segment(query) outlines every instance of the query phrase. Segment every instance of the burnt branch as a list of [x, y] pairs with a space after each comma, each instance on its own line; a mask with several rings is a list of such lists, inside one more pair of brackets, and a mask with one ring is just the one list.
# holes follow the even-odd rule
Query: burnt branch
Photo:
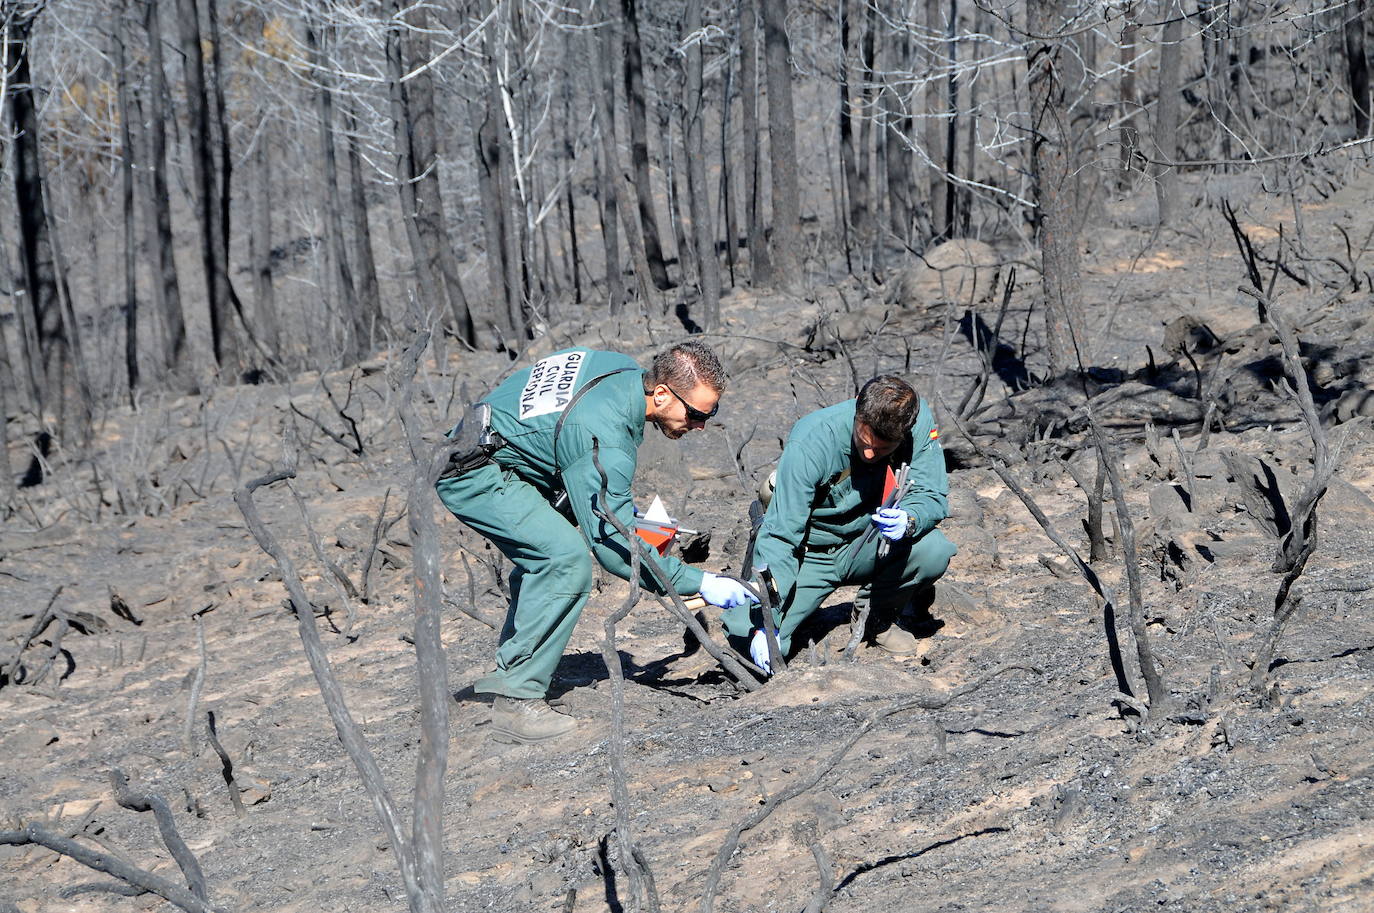
[[90, 868], [110, 875], [138, 888], [143, 892], [156, 894], [188, 913], [225, 913], [225, 908], [215, 906], [173, 882], [132, 865], [112, 855], [93, 850], [71, 839], [55, 834], [36, 824], [29, 824], [16, 830], [0, 830], [0, 845], [26, 846], [37, 845], [70, 858]]
[[975, 440], [961, 421], [951, 413], [950, 417], [959, 432], [1019, 499], [1049, 538], [1075, 566], [1083, 578], [1098, 596], [1103, 605], [1104, 633], [1107, 643], [1109, 661], [1117, 681], [1117, 691], [1129, 695], [1133, 694], [1125, 669], [1115, 623], [1117, 600], [1114, 590], [1108, 586], [1059, 533], [1037, 503], [1011, 472], [1003, 458], [990, 452]]
[[290, 402], [290, 407], [293, 412], [311, 423], [337, 444], [355, 455], [362, 455], [361, 443], [352, 444], [341, 435], [328, 427], [318, 417], [307, 414], [294, 404]]
[[1106, 471], [1100, 450], [1095, 450], [1096, 475], [1093, 484], [1089, 485], [1086, 477], [1067, 456], [1063, 461], [1063, 465], [1078, 486], [1085, 493], [1087, 514], [1083, 524], [1089, 539], [1089, 561], [1095, 564], [1109, 557], [1103, 525], [1105, 492]]
[[851, 617], [851, 628], [850, 637], [842, 654], [844, 659], [851, 662], [855, 661], [858, 648], [863, 638], [871, 611], [871, 600], [863, 596], [856, 596], [853, 611]]
[[1241, 287], [1240, 291], [1256, 299], [1280, 341], [1290, 392], [1297, 403], [1314, 445], [1312, 474], [1289, 514], [1290, 520], [1287, 530], [1282, 532], [1271, 570], [1282, 577], [1274, 601], [1274, 619], [1263, 637], [1252, 668], [1250, 685], [1253, 691], [1262, 695], [1267, 692], [1268, 677], [1283, 629], [1296, 612], [1301, 600], [1292, 593], [1318, 543], [1317, 509], [1334, 475], [1338, 461], [1316, 408], [1300, 353], [1299, 341], [1281, 308], [1271, 299], [1250, 288]]
[[1153, 713], [1160, 714], [1168, 707], [1170, 696], [1153, 651], [1144, 613], [1134, 524], [1127, 504], [1116, 455], [1111, 442], [1092, 411], [1089, 403], [1088, 416], [1101, 461], [1100, 466], [1104, 469], [1111, 487], [1119, 525], [1122, 556], [1128, 586], [1129, 608], [1129, 621], [1135, 642], [1139, 667], [1146, 684], [1150, 707]]
[[195, 742], [194, 725], [196, 710], [204, 685], [208, 663], [203, 617], [199, 612], [194, 617], [197, 634], [199, 659], [188, 698], [187, 715], [183, 735], [183, 746], [188, 756], [193, 755], [196, 747]]
[[389, 486], [384, 493], [383, 501], [373, 526], [370, 544], [360, 572], [360, 582], [362, 593], [362, 601], [368, 605], [372, 605], [371, 570], [377, 554], [385, 524], [385, 517], [391, 491]]
[[[746, 669], [745, 665], [731, 653], [724, 652], [715, 642], [676, 592], [666, 574], [655, 561], [650, 558], [644, 565], [665, 594], [660, 600], [692, 633], [703, 647], [740, 686], [748, 691], [757, 690], [761, 685]], [[639, 554], [641, 558], [648, 557], [647, 544], [631, 531], [611, 512], [598, 510], [594, 511], [597, 517], [612, 526], [621, 536], [631, 550]], [[593, 437], [592, 461], [604, 479], [604, 469], [599, 462], [599, 448], [597, 440]], [[750, 663], [748, 667], [760, 675], [764, 674], [762, 670]]]
[[1018, 665], [1007, 665], [971, 683], [944, 694], [927, 694], [896, 702], [871, 714], [850, 736], [847, 740], [809, 774], [798, 778], [781, 790], [768, 797], [761, 806], [731, 828], [708, 872], [701, 905], [701, 913], [713, 913], [715, 898], [724, 868], [738, 847], [742, 835], [760, 824], [782, 805], [812, 789], [834, 770], [860, 740], [888, 718], [914, 710], [941, 710], [952, 702], [977, 691], [999, 676], [1014, 670], [1036, 672], [1034, 668]]
[[[625, 681], [623, 668], [616, 642], [616, 627], [638, 603], [640, 596], [640, 574], [642, 557], [638, 549], [631, 551], [629, 590], [626, 599], [619, 609], [609, 615], [603, 625], [604, 635], [601, 645], [611, 684], [611, 731], [608, 747], [608, 758], [611, 774], [611, 789], [616, 815], [616, 833], [620, 848], [620, 861], [629, 882], [631, 894], [637, 906], [642, 899], [651, 913], [658, 913], [659, 904], [653, 875], [635, 841], [630, 818], [631, 800], [626, 776], [624, 703]], [[598, 444], [593, 438], [593, 460], [600, 475], [600, 504], [606, 503], [608, 479], [599, 461]]]
[[42, 633], [53, 619], [54, 604], [66, 585], [59, 585], [53, 592], [44, 608], [36, 617], [34, 624], [28, 633], [20, 642], [9, 662], [0, 667], [0, 672], [4, 677], [0, 685], [11, 683], [15, 684], [24, 683], [26, 679], [26, 670], [22, 662], [22, 654]]
[[356, 367], [350, 374], [347, 385], [347, 392], [344, 403], [340, 405], [332, 391], [321, 374], [321, 386], [334, 409], [336, 413], [346, 424], [350, 435], [354, 441], [353, 451], [355, 455], [362, 455], [364, 447], [357, 420], [346, 411], [353, 401], [354, 395], [354, 386], [358, 376]]
[[218, 737], [215, 715], [213, 711], [207, 711], [207, 730], [210, 743], [221, 762], [221, 774], [237, 817], [241, 817], [246, 813], [236, 782], [233, 761], [223, 746]]
[[202, 902], [208, 899], [207, 887], [203, 873], [196, 858], [179, 834], [172, 813], [166, 802], [159, 795], [134, 793], [129, 787], [128, 778], [120, 768], [113, 768], [110, 773], [110, 780], [115, 801], [122, 807], [137, 812], [153, 812], [163, 842], [182, 872], [193, 895]]
[[294, 562], [261, 518], [253, 497], [258, 489], [296, 476], [296, 454], [292, 442], [288, 442], [288, 454], [283, 465], [238, 487], [234, 493], [234, 499], [245, 519], [245, 523], [259, 545], [277, 564], [298, 622], [298, 631], [307, 659], [340, 741], [357, 770], [385, 833], [395, 851], [403, 883], [409, 898], [418, 896], [418, 882], [409, 841], [401, 828], [394, 801], [360, 728], [349, 712], [340, 684], [332, 669], [322, 642], [312, 606]]
[[466, 550], [460, 549], [460, 556], [467, 578], [468, 602], [466, 605], [450, 599], [447, 604], [455, 607], [463, 613], [485, 625], [492, 630], [497, 630], [501, 627], [499, 621], [489, 617], [478, 610], [475, 577], [470, 564]]
[[345, 572], [333, 561], [325, 553], [321, 539], [311, 520], [304, 501], [294, 487], [288, 483], [287, 487], [298, 509], [314, 554], [322, 566], [326, 568], [334, 582], [334, 589], [345, 609], [345, 623], [343, 629], [338, 632], [346, 637], [350, 633], [355, 619], [355, 612], [351, 600], [359, 597], [358, 592]]
[[414, 864], [417, 884], [410, 894], [412, 910], [444, 911], [443, 837], [444, 785], [450, 729], [448, 713], [449, 693], [446, 657], [441, 636], [443, 601], [437, 526], [434, 516], [435, 485], [448, 459], [450, 447], [447, 442], [431, 445], [422, 440], [421, 426], [413, 411], [416, 368], [430, 338], [424, 331], [415, 338], [388, 379], [398, 395], [398, 412], [411, 454], [411, 471], [406, 510], [413, 549], [414, 638], [421, 735], [417, 761], [412, 823]]
[[823, 913], [827, 906], [834, 891], [834, 866], [820, 841], [818, 836], [813, 834], [808, 846], [816, 863], [819, 877], [819, 882], [811, 900], [805, 909], [804, 913]]
[[98, 893], [107, 893], [120, 896], [133, 897], [141, 896], [150, 892], [137, 886], [118, 882], [94, 882], [75, 885], [64, 888], [59, 891], [59, 896], [66, 900], [83, 894]]

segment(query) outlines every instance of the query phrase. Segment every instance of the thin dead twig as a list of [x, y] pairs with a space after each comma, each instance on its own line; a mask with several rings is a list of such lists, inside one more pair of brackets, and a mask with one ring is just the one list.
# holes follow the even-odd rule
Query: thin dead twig
[[229, 796], [237, 817], [242, 817], [246, 812], [236, 782], [233, 761], [218, 738], [216, 719], [213, 711], [207, 711], [207, 729], [209, 741], [221, 762], [221, 775], [225, 783]]
[[183, 748], [188, 756], [192, 756], [195, 748], [194, 725], [196, 710], [204, 685], [208, 663], [207, 648], [204, 630], [203, 616], [197, 612], [194, 617], [196, 627], [199, 651], [199, 661], [194, 676], [188, 699], [187, 714], [183, 735]]
[[21, 640], [10, 661], [0, 668], [0, 672], [4, 675], [7, 683], [19, 684], [25, 682], [25, 671], [22, 661], [22, 654], [28, 647], [43, 631], [52, 619], [53, 606], [66, 585], [59, 585], [53, 592], [43, 610], [36, 617], [35, 622], [26, 636]]
[[[608, 749], [608, 759], [611, 772], [611, 790], [616, 813], [616, 832], [621, 851], [620, 858], [630, 884], [631, 895], [636, 908], [643, 899], [650, 913], [658, 913], [659, 904], [654, 877], [635, 841], [630, 818], [630, 798], [625, 769], [624, 673], [616, 642], [616, 627], [638, 603], [640, 595], [640, 573], [642, 557], [637, 549], [631, 552], [629, 592], [622, 606], [608, 616], [603, 625], [604, 635], [601, 646], [603, 657], [608, 669], [611, 685], [611, 732]], [[598, 444], [593, 440], [593, 461], [600, 475], [600, 504], [606, 503], [608, 479], [599, 461]]]
[[355, 620], [355, 612], [351, 599], [359, 598], [358, 592], [347, 575], [338, 564], [330, 559], [325, 552], [320, 537], [311, 520], [305, 503], [294, 486], [288, 482], [287, 487], [299, 511], [310, 543], [318, 561], [326, 568], [332, 578], [335, 591], [345, 609], [345, 625], [338, 633], [348, 637]]
[[379, 546], [385, 523], [385, 516], [391, 490], [389, 485], [384, 494], [384, 498], [373, 527], [369, 549], [363, 562], [360, 574], [360, 582], [362, 593], [362, 601], [368, 605], [372, 605], [371, 576], [371, 571]]
[[782, 790], [768, 797], [761, 806], [735, 825], [728, 834], [708, 872], [701, 905], [701, 913], [712, 913], [721, 875], [738, 846], [741, 836], [767, 819], [778, 807], [811, 789], [834, 770], [856, 744], [883, 721], [893, 716], [916, 709], [941, 710], [952, 702], [980, 689], [996, 678], [1010, 671], [1038, 672], [1035, 668], [1019, 665], [1007, 665], [973, 682], [942, 695], [927, 694], [896, 702], [871, 714], [844, 743], [807, 775], [796, 779]]

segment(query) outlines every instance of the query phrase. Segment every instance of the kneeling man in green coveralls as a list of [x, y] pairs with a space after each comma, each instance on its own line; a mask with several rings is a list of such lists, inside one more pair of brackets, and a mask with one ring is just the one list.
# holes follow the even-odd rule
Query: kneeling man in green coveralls
[[[494, 695], [491, 732], [497, 740], [530, 743], [572, 732], [577, 722], [545, 702], [551, 679], [588, 597], [592, 582], [591, 552], [606, 570], [628, 580], [632, 546], [596, 512], [613, 513], [627, 529], [635, 529], [630, 487], [647, 422], [675, 440], [714, 417], [725, 382], [724, 371], [710, 347], [690, 340], [658, 353], [647, 372], [625, 354], [573, 348], [546, 357], [502, 382], [483, 402], [490, 408], [489, 430], [504, 440], [485, 464], [441, 478], [436, 487], [441, 500], [456, 517], [491, 541], [515, 565], [510, 576], [511, 601], [499, 639], [495, 670], [475, 683], [475, 692]], [[675, 558], [651, 555], [678, 595], [701, 595], [708, 602], [727, 608], [754, 598], [739, 581], [694, 569]], [[641, 585], [655, 593], [663, 589], [645, 566], [641, 569]], [[600, 475], [593, 462], [593, 441], [607, 478], [604, 501]], [[555, 504], [563, 491], [570, 520]]]
[[[902, 378], [887, 375], [867, 381], [857, 397], [806, 415], [793, 426], [774, 475], [773, 493], [758, 533], [753, 554], [754, 572], [771, 574], [779, 603], [774, 621], [780, 651], [786, 656], [798, 627], [841, 585], [859, 585], [870, 600], [870, 631], [876, 645], [892, 653], [912, 653], [918, 648], [909, 611], [911, 600], [944, 574], [956, 548], [935, 526], [948, 515], [946, 469], [931, 410]], [[769, 656], [759, 610], [742, 602], [725, 613], [724, 624], [731, 635], [750, 639], [750, 651], [757, 665], [768, 667]], [[884, 508], [885, 490], [892, 489], [895, 470], [908, 463], [907, 490], [895, 504]]]

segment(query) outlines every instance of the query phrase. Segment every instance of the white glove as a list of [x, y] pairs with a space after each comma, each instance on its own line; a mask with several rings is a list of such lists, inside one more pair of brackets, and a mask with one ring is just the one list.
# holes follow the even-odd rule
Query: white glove
[[909, 518], [907, 511], [899, 508], [882, 508], [872, 515], [872, 522], [877, 526], [880, 533], [887, 540], [893, 542], [899, 541], [905, 536]]
[[[754, 632], [749, 646], [751, 658], [756, 665], [769, 675], [773, 674], [767, 636], [763, 629], [759, 629]], [[773, 631], [775, 637], [778, 631]]]
[[705, 572], [698, 592], [707, 602], [727, 609], [758, 601], [757, 597], [745, 587], [743, 583], [736, 579]]

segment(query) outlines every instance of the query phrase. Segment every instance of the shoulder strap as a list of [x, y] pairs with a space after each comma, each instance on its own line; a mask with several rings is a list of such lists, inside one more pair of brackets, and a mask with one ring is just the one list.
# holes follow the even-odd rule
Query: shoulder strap
[[553, 439], [553, 466], [555, 472], [560, 472], [557, 456], [557, 445], [562, 428], [566, 419], [583, 395], [588, 392], [601, 381], [614, 375], [638, 368], [624, 367], [593, 377], [577, 390], [555, 424]]

